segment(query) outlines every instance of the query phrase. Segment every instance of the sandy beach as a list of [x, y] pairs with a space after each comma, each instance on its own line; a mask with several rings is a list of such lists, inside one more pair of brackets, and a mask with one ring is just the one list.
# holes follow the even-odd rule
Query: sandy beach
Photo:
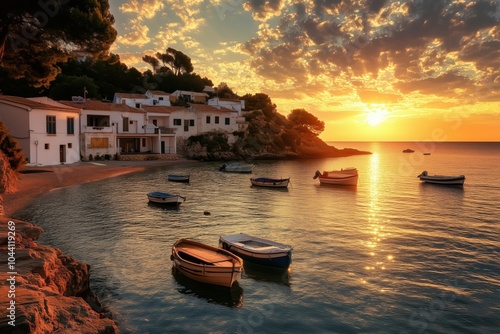
[[196, 161], [179, 158], [175, 160], [131, 161], [114, 161], [80, 162], [69, 165], [64, 165], [37, 167], [26, 167], [20, 175], [17, 186], [17, 192], [2, 195], [5, 217], [14, 217], [15, 212], [29, 204], [35, 198], [55, 189], [83, 183], [96, 181], [129, 173], [139, 172], [151, 168], [158, 168], [164, 166], [196, 163]]

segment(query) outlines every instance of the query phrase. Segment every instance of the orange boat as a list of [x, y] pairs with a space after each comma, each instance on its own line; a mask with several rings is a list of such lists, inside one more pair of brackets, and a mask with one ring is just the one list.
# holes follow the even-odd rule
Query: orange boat
[[191, 240], [187, 239], [180, 239], [175, 242], [172, 248], [171, 260], [174, 262], [174, 266], [180, 273], [189, 278], [204, 283], [229, 287], [239, 278], [243, 269], [243, 260], [236, 255], [228, 251]]

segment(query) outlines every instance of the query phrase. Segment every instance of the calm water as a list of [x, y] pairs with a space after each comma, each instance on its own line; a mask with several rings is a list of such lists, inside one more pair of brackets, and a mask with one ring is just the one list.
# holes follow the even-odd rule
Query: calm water
[[[48, 193], [14, 216], [36, 223], [46, 229], [41, 242], [61, 248], [65, 253], [91, 265], [92, 287], [117, 316], [121, 331], [128, 333], [500, 333], [500, 187], [498, 174], [500, 163], [500, 143], [337, 143], [337, 147], [351, 147], [372, 151], [373, 155], [298, 161], [257, 161], [254, 175], [218, 172], [218, 163], [199, 163], [159, 168], [145, 172], [61, 189]], [[179, 237], [188, 237], [216, 246], [219, 236], [241, 232], [271, 238], [294, 246], [292, 274], [266, 273], [248, 267], [242, 277], [231, 289], [203, 287], [174, 274], [169, 257], [172, 245]], [[321, 185], [312, 178], [315, 171], [357, 166], [360, 182], [355, 189]], [[188, 199], [178, 210], [168, 210], [149, 205], [145, 193], [155, 190], [180, 193]], [[466, 182], [463, 189], [421, 184], [416, 176], [425, 170], [432, 174], [466, 174]], [[288, 191], [250, 187], [250, 176], [292, 177]], [[191, 184], [168, 183], [166, 173], [191, 173]], [[407, 146], [416, 150], [413, 154], [401, 153]]]

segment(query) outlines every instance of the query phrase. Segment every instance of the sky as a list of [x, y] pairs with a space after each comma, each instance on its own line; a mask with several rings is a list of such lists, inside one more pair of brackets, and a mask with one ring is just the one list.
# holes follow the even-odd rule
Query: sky
[[165, 52], [169, 46], [191, 57], [195, 73], [212, 80], [215, 86], [224, 81], [237, 95], [266, 93], [277, 106], [278, 112], [286, 116], [294, 109], [304, 109], [325, 122], [325, 130], [319, 137], [325, 141], [500, 141], [500, 0], [281, 0], [109, 0], [118, 36], [110, 51], [119, 55], [122, 62], [141, 71], [149, 68], [141, 57]]

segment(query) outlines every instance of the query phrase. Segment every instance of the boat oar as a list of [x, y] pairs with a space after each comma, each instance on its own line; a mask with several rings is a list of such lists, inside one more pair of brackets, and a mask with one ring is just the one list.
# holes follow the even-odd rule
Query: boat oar
[[182, 201], [186, 201], [186, 197], [180, 196], [180, 195], [178, 196], [184, 200]]

